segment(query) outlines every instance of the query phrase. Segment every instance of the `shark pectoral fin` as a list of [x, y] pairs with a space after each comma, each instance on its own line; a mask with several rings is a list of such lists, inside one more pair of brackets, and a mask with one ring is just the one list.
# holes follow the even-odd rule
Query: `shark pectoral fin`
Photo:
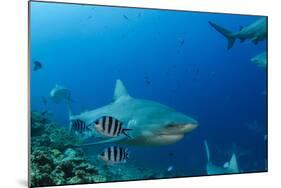
[[126, 139], [126, 136], [120, 136], [112, 138], [99, 141], [91, 143], [85, 144], [80, 145], [82, 146], [89, 146], [102, 144], [113, 143]]
[[235, 153], [233, 153], [231, 159], [230, 159], [228, 168], [232, 170], [232, 172], [238, 173], [239, 171], [238, 165]]

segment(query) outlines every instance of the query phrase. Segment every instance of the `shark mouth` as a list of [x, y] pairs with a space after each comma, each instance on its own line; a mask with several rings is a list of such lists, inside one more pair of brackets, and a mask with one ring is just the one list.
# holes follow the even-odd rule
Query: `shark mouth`
[[194, 123], [180, 124], [171, 123], [167, 125], [157, 134], [162, 135], [182, 135], [189, 132], [193, 131], [194, 129], [198, 127], [198, 124], [196, 123]]

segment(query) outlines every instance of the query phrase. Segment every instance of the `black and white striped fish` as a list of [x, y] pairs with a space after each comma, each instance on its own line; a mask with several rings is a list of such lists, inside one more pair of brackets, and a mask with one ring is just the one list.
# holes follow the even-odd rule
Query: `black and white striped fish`
[[74, 119], [76, 120], [72, 120], [71, 123], [71, 127], [70, 132], [77, 132], [81, 134], [87, 131], [88, 129], [85, 122], [84, 121], [79, 119]]
[[115, 118], [110, 116], [102, 116], [102, 117], [96, 120], [93, 125], [95, 129], [96, 129], [98, 133], [102, 134], [103, 136], [110, 137], [116, 137], [120, 135], [121, 133], [125, 135], [130, 138], [130, 136], [125, 132], [130, 130], [132, 129], [127, 129], [122, 127], [122, 122]]
[[112, 147], [105, 148], [101, 154], [99, 156], [101, 159], [110, 164], [125, 163], [126, 163], [129, 157], [129, 153], [127, 148], [125, 148], [117, 146], [110, 146]]

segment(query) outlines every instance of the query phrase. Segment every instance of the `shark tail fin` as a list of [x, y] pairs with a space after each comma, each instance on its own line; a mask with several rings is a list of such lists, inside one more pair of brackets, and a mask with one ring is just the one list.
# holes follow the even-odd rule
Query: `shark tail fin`
[[210, 153], [207, 141], [205, 140], [204, 139], [205, 151], [206, 149], [207, 160], [210, 161]]
[[233, 153], [231, 159], [230, 159], [228, 168], [232, 170], [234, 172], [238, 173], [239, 171], [237, 160], [235, 153]]
[[228, 40], [228, 44], [227, 49], [228, 49], [232, 48], [236, 39], [236, 38], [231, 31], [228, 30], [210, 21], [209, 20], [209, 24], [216, 30], [224, 36]]

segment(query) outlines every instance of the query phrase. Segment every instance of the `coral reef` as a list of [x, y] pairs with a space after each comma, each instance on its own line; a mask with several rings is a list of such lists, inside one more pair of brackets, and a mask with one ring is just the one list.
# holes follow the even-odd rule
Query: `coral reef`
[[38, 112], [31, 112], [31, 171], [30, 178], [32, 187], [39, 186], [62, 185], [67, 184], [90, 183], [112, 181], [132, 180], [143, 179], [151, 179], [167, 177], [170, 176], [164, 171], [156, 170], [140, 167], [133, 163], [118, 165], [107, 165], [96, 159], [89, 159], [94, 155], [74, 146], [83, 142], [76, 137], [68, 133], [68, 131]]
[[57, 124], [49, 120], [37, 112], [32, 112], [31, 115], [31, 177], [31, 186], [43, 186], [56, 185], [71, 184], [84, 183], [103, 182], [108, 180], [99, 173], [97, 167], [90, 163], [81, 149], [71, 147], [80, 142], [78, 139], [68, 134], [67, 130], [62, 128]]

